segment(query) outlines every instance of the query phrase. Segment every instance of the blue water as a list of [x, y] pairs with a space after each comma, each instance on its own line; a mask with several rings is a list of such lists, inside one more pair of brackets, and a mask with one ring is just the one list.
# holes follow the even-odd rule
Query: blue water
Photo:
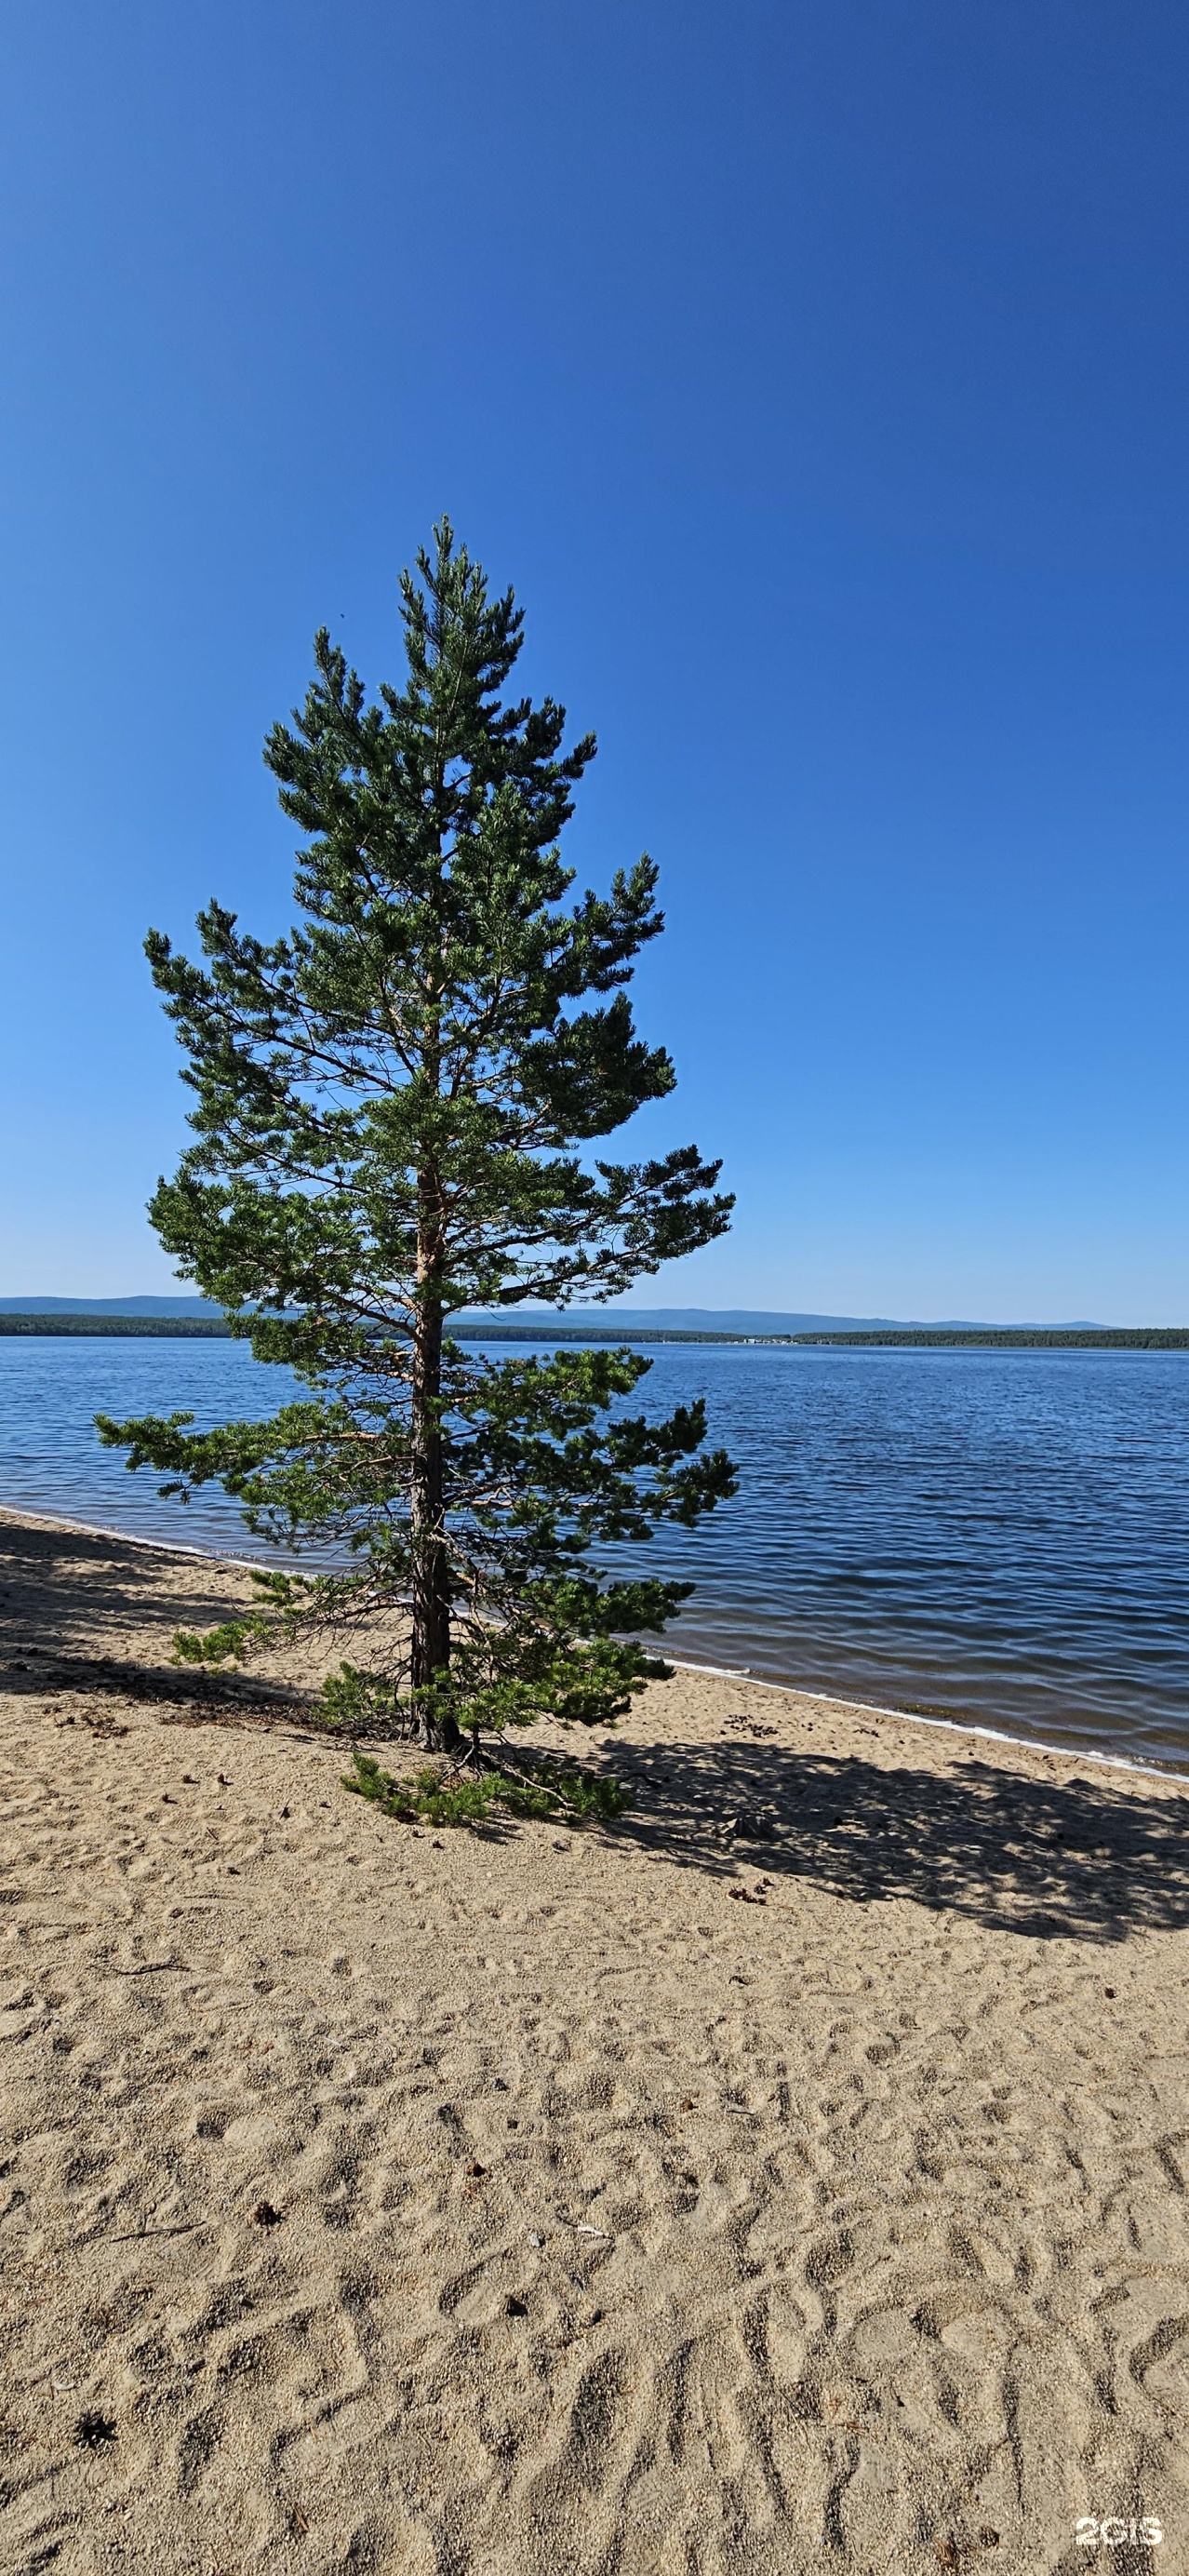
[[[704, 1393], [715, 1439], [740, 1463], [740, 1494], [693, 1534], [664, 1534], [649, 1555], [656, 1568], [698, 1581], [698, 1596], [668, 1638], [674, 1653], [889, 1705], [989, 1724], [1016, 1733], [1189, 1769], [1189, 1353], [826, 1351], [677, 1345], [661, 1348], [636, 1402], [660, 1409]], [[233, 1505], [215, 1491], [186, 1506], [160, 1501], [152, 1473], [129, 1476], [119, 1455], [99, 1449], [90, 1417], [192, 1408], [199, 1422], [273, 1411], [292, 1383], [234, 1343], [0, 1338], [0, 1503], [230, 1553], [256, 1554]]]

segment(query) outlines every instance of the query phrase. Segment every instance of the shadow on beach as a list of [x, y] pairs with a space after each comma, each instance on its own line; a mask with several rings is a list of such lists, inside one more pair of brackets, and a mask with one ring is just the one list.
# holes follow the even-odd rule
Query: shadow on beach
[[[857, 1905], [899, 1899], [1033, 1937], [1115, 1942], [1138, 1930], [1175, 1930], [1189, 1925], [1189, 1857], [1185, 1796], [1092, 1766], [1065, 1780], [1019, 1771], [976, 1753], [960, 1736], [927, 1738], [935, 1758], [889, 1768], [861, 1756], [777, 1744], [744, 1719], [745, 1735], [682, 1743], [623, 1740], [608, 1747], [609, 1767], [632, 1788], [637, 1802], [613, 1829], [617, 1839], [712, 1876], [738, 1881], [741, 1864], [771, 1878], [773, 1901], [798, 1880]], [[228, 1571], [219, 1561], [149, 1549], [134, 1541], [0, 1518], [0, 1702], [36, 1694], [109, 1693], [172, 1703], [210, 1720], [308, 1716], [311, 1697], [291, 1682], [180, 1670], [168, 1661], [173, 1629], [210, 1627], [228, 1614]], [[879, 1733], [848, 1711], [839, 1731]]]
[[[228, 1569], [219, 1560], [181, 1554], [106, 1534], [0, 1518], [0, 1699], [49, 1692], [107, 1692], [195, 1704], [212, 1712], [278, 1702], [277, 1685], [228, 1672], [210, 1673], [175, 1667], [169, 1658], [175, 1629], [205, 1629], [228, 1617]], [[286, 1707], [306, 1702], [288, 1683], [280, 1694]]]
[[797, 1880], [860, 1906], [900, 1899], [1030, 1937], [1116, 1942], [1137, 1931], [1178, 1930], [1189, 1924], [1189, 1845], [1185, 1799], [1103, 1770], [1061, 1781], [1019, 1773], [969, 1751], [939, 1769], [925, 1763], [886, 1768], [860, 1757], [720, 1740], [617, 1747], [611, 1766], [634, 1790], [637, 1803], [615, 1829], [651, 1851], [720, 1876], [736, 1875], [740, 1863], [770, 1878], [773, 1903]]

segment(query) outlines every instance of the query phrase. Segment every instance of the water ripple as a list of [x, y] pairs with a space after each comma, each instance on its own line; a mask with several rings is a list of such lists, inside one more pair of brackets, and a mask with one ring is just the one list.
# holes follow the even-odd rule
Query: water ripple
[[[840, 1692], [1149, 1760], [1189, 1764], [1189, 1607], [1185, 1579], [1189, 1530], [1189, 1353], [762, 1350], [678, 1345], [661, 1348], [637, 1402], [657, 1411], [704, 1393], [713, 1431], [741, 1464], [741, 1492], [697, 1534], [664, 1533], [650, 1555], [657, 1568], [697, 1582], [698, 1595], [669, 1637], [675, 1653]], [[151, 1474], [129, 1478], [119, 1458], [97, 1447], [91, 1415], [192, 1408], [200, 1423], [271, 1411], [288, 1390], [284, 1372], [260, 1369], [238, 1344], [0, 1338], [0, 1501], [234, 1553], [253, 1553], [233, 1504], [206, 1494], [186, 1509], [160, 1500]]]

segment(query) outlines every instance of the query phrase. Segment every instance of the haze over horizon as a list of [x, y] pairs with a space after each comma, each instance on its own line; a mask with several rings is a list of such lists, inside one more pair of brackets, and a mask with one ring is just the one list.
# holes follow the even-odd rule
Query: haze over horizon
[[293, 841], [259, 757], [264, 732], [301, 697], [324, 619], [372, 687], [399, 667], [396, 577], [441, 510], [527, 613], [524, 687], [558, 696], [601, 743], [565, 847], [583, 885], [652, 850], [670, 926], [635, 981], [640, 1030], [673, 1051], [680, 1087], [613, 1141], [616, 1158], [697, 1139], [739, 1197], [733, 1234], [629, 1293], [630, 1305], [1145, 1325], [1189, 1312], [1189, 1033], [1186, 1029], [1189, 519], [1184, 468], [1189, 22], [1181, 12], [1073, 6], [741, 0], [741, 6], [457, 0], [331, 15], [306, 0], [106, 13], [66, 0], [8, 24], [0, 180], [8, 402], [1, 417], [5, 752], [0, 774], [5, 936], [0, 957], [0, 1292], [94, 1297], [176, 1290], [142, 1210], [183, 1143], [186, 1093], [140, 950], [150, 921], [185, 947], [212, 891], [265, 937], [287, 920]]

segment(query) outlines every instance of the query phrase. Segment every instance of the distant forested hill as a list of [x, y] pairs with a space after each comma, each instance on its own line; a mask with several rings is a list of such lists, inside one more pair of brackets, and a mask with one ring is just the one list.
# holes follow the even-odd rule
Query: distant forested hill
[[63, 1315], [161, 1318], [170, 1320], [208, 1318], [218, 1320], [221, 1314], [219, 1306], [197, 1296], [132, 1296], [120, 1298], [94, 1299], [30, 1295], [0, 1297], [0, 1314], [39, 1315]]
[[[524, 1344], [599, 1341], [718, 1343], [774, 1342], [822, 1347], [976, 1350], [1067, 1348], [1131, 1350], [1189, 1348], [1189, 1327], [1112, 1328], [1084, 1324], [1055, 1327], [1000, 1327], [950, 1323], [921, 1325], [736, 1310], [611, 1308], [553, 1311], [514, 1309], [459, 1317], [454, 1329], [461, 1340]], [[228, 1328], [219, 1309], [205, 1300], [176, 1297], [118, 1300], [0, 1299], [0, 1338], [48, 1336], [227, 1338]]]

